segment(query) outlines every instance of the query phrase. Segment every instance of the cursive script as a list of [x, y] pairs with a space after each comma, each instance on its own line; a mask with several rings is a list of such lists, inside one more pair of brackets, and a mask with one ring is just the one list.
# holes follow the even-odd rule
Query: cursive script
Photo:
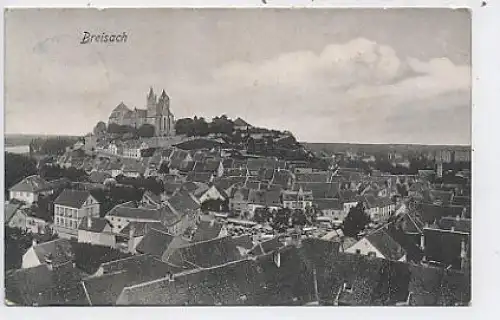
[[87, 31], [83, 32], [83, 37], [81, 40], [80, 44], [99, 43], [120, 43], [127, 42], [128, 37], [126, 32], [124, 32], [120, 34], [109, 34], [105, 32], [104, 32], [97, 34], [93, 34]]

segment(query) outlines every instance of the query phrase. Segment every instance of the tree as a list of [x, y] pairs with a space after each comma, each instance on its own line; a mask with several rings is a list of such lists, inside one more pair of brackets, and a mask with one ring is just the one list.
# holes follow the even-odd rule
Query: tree
[[94, 274], [98, 269], [101, 264], [107, 262], [122, 259], [131, 256], [131, 255], [109, 247], [96, 245], [92, 245], [87, 243], [80, 243], [72, 241], [72, 245], [75, 255], [75, 266], [89, 274]]
[[22, 155], [5, 152], [5, 191], [7, 195], [9, 188], [19, 182], [23, 179], [29, 176], [37, 174], [37, 165], [35, 160], [29, 157]]
[[185, 118], [181, 119], [178, 119], [175, 124], [175, 131], [177, 135], [183, 134], [187, 134], [191, 129], [192, 128], [194, 123], [193, 119], [189, 118]]
[[367, 213], [365, 213], [363, 202], [359, 202], [356, 206], [351, 208], [347, 216], [344, 221], [342, 228], [344, 234], [349, 237], [356, 237], [361, 231], [365, 229], [366, 225], [370, 222], [370, 218]]
[[149, 124], [142, 124], [144, 125], [140, 126], [137, 132], [138, 136], [141, 137], [153, 137], [155, 134], [155, 128], [153, 125]]
[[93, 134], [97, 136], [99, 136], [105, 133], [106, 133], [107, 129], [106, 123], [102, 122], [104, 121], [99, 121], [96, 125], [93, 130]]

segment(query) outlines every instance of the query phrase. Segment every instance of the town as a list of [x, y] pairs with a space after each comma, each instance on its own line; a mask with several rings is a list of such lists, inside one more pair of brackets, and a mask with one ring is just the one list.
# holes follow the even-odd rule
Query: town
[[6, 201], [5, 205], [6, 299], [10, 305], [69, 305], [92, 306], [130, 305], [241, 305], [262, 306], [285, 305], [355, 306], [469, 306], [471, 294], [471, 147], [464, 146], [318, 144], [297, 141], [292, 132], [254, 126], [240, 117], [232, 119], [225, 115], [215, 115], [211, 120], [199, 117], [175, 119], [169, 96], [164, 89], [158, 96], [151, 87], [145, 95], [145, 109], [131, 108], [119, 100], [106, 122], [100, 121], [85, 137], [51, 137], [32, 139], [28, 154], [6, 153]]

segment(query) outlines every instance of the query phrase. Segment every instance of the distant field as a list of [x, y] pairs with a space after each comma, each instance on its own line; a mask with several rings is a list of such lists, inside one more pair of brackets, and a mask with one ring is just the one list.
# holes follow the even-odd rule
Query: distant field
[[350, 151], [357, 152], [386, 152], [390, 151], [411, 152], [426, 152], [438, 150], [463, 151], [472, 151], [470, 146], [439, 145], [419, 145], [397, 144], [361, 144], [339, 143], [311, 143], [303, 142], [302, 144], [311, 151], [316, 152], [322, 152], [330, 153]]
[[[6, 134], [5, 137], [5, 146], [7, 147], [18, 146], [22, 146], [29, 145], [32, 140], [38, 138], [58, 137], [55, 135], [32, 135], [12, 134]], [[77, 137], [75, 136], [64, 136], [67, 137]]]

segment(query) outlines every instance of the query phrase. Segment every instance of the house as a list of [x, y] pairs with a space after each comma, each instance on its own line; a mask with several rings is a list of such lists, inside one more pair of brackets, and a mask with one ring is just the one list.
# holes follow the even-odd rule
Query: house
[[314, 199], [330, 199], [337, 198], [340, 190], [340, 183], [336, 182], [329, 183], [315, 182], [298, 182], [300, 183], [295, 183], [293, 189], [298, 191], [301, 187], [305, 191], [311, 191]]
[[198, 202], [202, 203], [209, 200], [218, 200], [225, 201], [229, 198], [225, 191], [219, 188], [214, 185], [212, 185], [198, 197]]
[[113, 162], [109, 164], [108, 169], [108, 170], [113, 178], [115, 178], [120, 175], [123, 174], [123, 163], [119, 162]]
[[97, 183], [102, 184], [108, 179], [112, 178], [112, 175], [106, 172], [102, 171], [92, 171], [89, 177], [90, 181], [93, 183]]
[[18, 200], [30, 205], [38, 201], [38, 197], [44, 194], [48, 194], [52, 193], [50, 186], [46, 181], [39, 176], [34, 175], [25, 178], [21, 181], [13, 186], [9, 190], [9, 198]]
[[136, 252], [140, 254], [147, 254], [165, 262], [167, 262], [167, 257], [171, 255], [176, 249], [188, 243], [189, 242], [181, 237], [170, 234], [167, 232], [159, 230], [153, 228], [148, 231], [137, 245], [136, 248]]
[[391, 215], [395, 212], [395, 208], [396, 204], [388, 197], [375, 197], [371, 195], [366, 195], [368, 196], [364, 196], [364, 200], [365, 210], [370, 216], [371, 220], [374, 222], [380, 222], [387, 221]]
[[201, 220], [198, 224], [195, 231], [192, 242], [197, 242], [206, 241], [218, 238], [227, 236], [228, 234], [227, 230], [224, 224], [221, 223], [214, 220], [207, 221]]
[[196, 172], [192, 171], [188, 173], [186, 177], [186, 181], [191, 182], [199, 182], [208, 184], [209, 183], [213, 182], [214, 178], [214, 175], [210, 172]]
[[113, 155], [122, 155], [123, 153], [124, 148], [122, 144], [117, 142], [113, 142], [109, 144], [108, 148], [108, 152], [112, 154]]
[[145, 150], [149, 148], [148, 146], [145, 142], [141, 142], [137, 140], [130, 140], [126, 142], [125, 142], [123, 146], [123, 156], [127, 158], [130, 158], [139, 159], [142, 157], [141, 152], [141, 150]]
[[217, 177], [221, 177], [224, 173], [224, 167], [222, 161], [219, 159], [205, 159], [204, 161], [196, 162], [193, 168], [194, 173], [195, 172], [201, 172], [210, 173], [215, 176]]
[[73, 261], [74, 257], [74, 253], [73, 248], [69, 240], [65, 239], [58, 239], [39, 244], [35, 241], [22, 257], [22, 268], [30, 268], [39, 266], [45, 264], [55, 268], [59, 266]]
[[116, 240], [117, 246], [120, 250], [134, 254], [137, 254], [136, 248], [138, 244], [142, 239], [151, 229], [155, 229], [161, 231], [167, 232], [167, 228], [163, 224], [159, 222], [140, 222], [132, 221], [125, 226], [116, 236]]
[[229, 202], [229, 209], [233, 212], [237, 212], [241, 214], [241, 213], [248, 212], [249, 208], [248, 206], [250, 189], [246, 188], [235, 188], [232, 193], [232, 195]]
[[313, 206], [320, 210], [322, 216], [330, 218], [332, 222], [339, 224], [343, 223], [344, 220], [347, 215], [344, 209], [342, 204], [339, 199], [313, 199]]
[[127, 202], [116, 206], [107, 213], [105, 217], [110, 223], [112, 227], [114, 235], [120, 233], [129, 223], [134, 222], [161, 222], [162, 220], [161, 214], [158, 208], [151, 208], [139, 207], [131, 202]]
[[149, 190], [148, 190], [144, 192], [143, 197], [140, 202], [145, 206], [151, 206], [155, 207], [160, 208], [162, 204], [166, 199], [166, 195], [162, 194], [156, 194]]
[[222, 265], [242, 259], [241, 253], [236, 244], [231, 237], [223, 237], [206, 241], [198, 242], [178, 247], [169, 254], [163, 254], [162, 261], [172, 264], [172, 265], [182, 267], [189, 270], [201, 268], [209, 268]]
[[350, 247], [345, 250], [346, 253], [368, 255], [384, 259], [398, 261], [406, 261], [405, 253], [402, 247], [390, 236], [385, 227], [382, 227], [369, 234]]
[[139, 162], [137, 161], [128, 161], [126, 162], [125, 162], [122, 169], [122, 173], [125, 177], [136, 178], [143, 176], [144, 176], [146, 168]]
[[25, 229], [26, 225], [25, 215], [23, 214], [18, 214], [18, 210], [19, 212], [23, 204], [16, 201], [12, 201], [10, 202], [6, 202], [4, 206], [4, 224], [11, 228]]
[[256, 190], [252, 189], [249, 193], [248, 198], [248, 213], [253, 216], [257, 208], [262, 208], [277, 209], [281, 208], [281, 197], [280, 199], [281, 191], [272, 190], [274, 191], [268, 190]]
[[295, 176], [295, 182], [312, 182], [323, 183], [327, 183], [331, 181], [332, 173], [333, 172], [327, 171], [323, 172], [302, 173], [296, 173]]
[[312, 202], [313, 198], [312, 191], [304, 191], [300, 187], [298, 191], [289, 191], [287, 190], [283, 191], [282, 196], [283, 207], [291, 209], [301, 209], [303, 210], [308, 207], [312, 207]]
[[234, 124], [234, 128], [237, 130], [245, 131], [249, 130], [252, 126], [245, 121], [239, 117], [232, 123]]
[[116, 239], [115, 234], [112, 233], [112, 228], [109, 222], [104, 218], [88, 216], [82, 219], [78, 228], [78, 242], [87, 243], [114, 248], [116, 247]]
[[87, 191], [64, 189], [54, 202], [54, 228], [58, 235], [63, 238], [78, 238], [78, 226], [82, 218], [87, 217], [99, 217], [100, 207], [99, 202]]

